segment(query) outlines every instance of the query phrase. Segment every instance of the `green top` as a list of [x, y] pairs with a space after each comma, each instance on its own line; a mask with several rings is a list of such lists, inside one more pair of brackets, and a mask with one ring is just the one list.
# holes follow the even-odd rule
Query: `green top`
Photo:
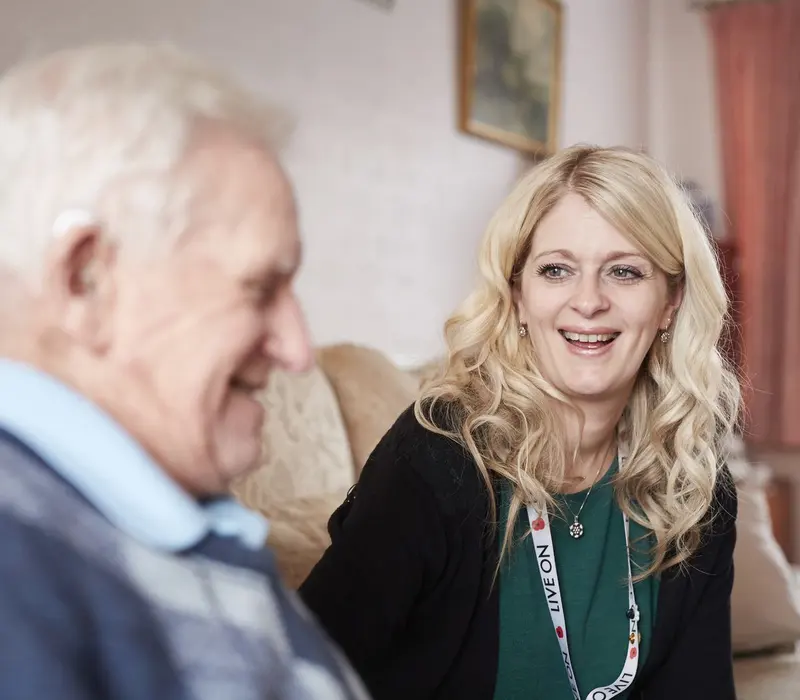
[[[581, 514], [584, 536], [576, 541], [567, 531], [572, 519], [567, 508], [550, 516], [554, 552], [564, 608], [570, 654], [581, 697], [585, 698], [593, 688], [615, 682], [622, 669], [627, 651], [629, 631], [625, 537], [622, 513], [615, 500], [611, 479], [617, 468], [617, 461], [595, 486]], [[494, 698], [498, 700], [573, 700], [544, 592], [529, 531], [527, 512], [523, 507], [515, 526], [514, 545], [500, 569], [500, 634], [498, 675]], [[657, 576], [634, 584], [636, 600], [640, 610], [639, 630], [642, 637], [637, 675], [641, 670], [648, 651], [655, 615], [659, 584]], [[632, 572], [634, 576], [648, 561], [653, 536], [646, 529], [631, 521]], [[502, 541], [510, 500], [511, 487], [507, 483], [501, 490], [501, 517], [498, 535]], [[577, 513], [587, 493], [582, 492], [557, 496], [557, 501]], [[629, 697], [628, 690], [614, 699]]]

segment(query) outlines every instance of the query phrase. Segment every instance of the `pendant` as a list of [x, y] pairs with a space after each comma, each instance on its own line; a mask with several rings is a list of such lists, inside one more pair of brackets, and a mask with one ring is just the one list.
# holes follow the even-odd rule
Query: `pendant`
[[573, 523], [569, 527], [569, 534], [575, 539], [579, 539], [583, 536], [584, 532], [584, 528], [582, 524], [578, 521], [577, 516]]

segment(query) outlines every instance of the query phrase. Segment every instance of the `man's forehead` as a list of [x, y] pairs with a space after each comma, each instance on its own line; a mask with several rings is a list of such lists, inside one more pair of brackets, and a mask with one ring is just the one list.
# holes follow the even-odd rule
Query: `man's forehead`
[[209, 248], [209, 252], [225, 258], [239, 268], [273, 270], [279, 274], [291, 274], [300, 263], [300, 245], [297, 229], [297, 212], [292, 188], [281, 166], [272, 154], [248, 142], [225, 136], [217, 136], [200, 142], [185, 163], [191, 194], [190, 236], [196, 245]]
[[301, 259], [301, 242], [294, 222], [277, 220], [255, 216], [230, 219], [222, 216], [207, 220], [188, 235], [187, 246], [199, 251], [206, 257], [215, 259], [224, 266], [234, 268], [247, 276], [262, 276], [267, 274], [292, 275], [298, 267]]

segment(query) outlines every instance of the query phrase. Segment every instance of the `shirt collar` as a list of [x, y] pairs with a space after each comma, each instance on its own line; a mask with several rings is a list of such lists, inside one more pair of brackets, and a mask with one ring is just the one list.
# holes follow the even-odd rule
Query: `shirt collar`
[[21, 363], [0, 359], [0, 425], [27, 445], [89, 501], [114, 525], [147, 546], [173, 552], [183, 551], [196, 545], [209, 533], [238, 538], [246, 547], [257, 549], [264, 545], [269, 525], [262, 516], [245, 508], [227, 496], [202, 505], [176, 484], [126, 431], [107, 414], [89, 400], [47, 374]]

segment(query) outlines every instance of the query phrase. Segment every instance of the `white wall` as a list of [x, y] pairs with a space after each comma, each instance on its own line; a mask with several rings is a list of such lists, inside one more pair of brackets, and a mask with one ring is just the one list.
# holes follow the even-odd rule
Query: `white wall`
[[648, 121], [647, 138], [649, 152], [682, 177], [695, 179], [720, 206], [722, 201], [722, 187], [713, 62], [709, 34], [704, 13], [689, 9], [689, 0], [650, 0], [649, 34], [650, 38]]
[[[521, 162], [513, 152], [455, 132], [455, 61], [456, 43], [455, 0], [398, 0], [391, 14], [356, 0], [140, 0], [124, 3], [98, 0], [5, 0], [0, 33], [0, 65], [6, 65], [26, 52], [92, 40], [128, 38], [168, 39], [202, 52], [239, 73], [261, 91], [291, 108], [300, 123], [286, 161], [297, 186], [307, 250], [299, 288], [317, 343], [348, 340], [371, 344], [406, 362], [427, 358], [440, 350], [441, 323], [470, 286], [474, 273], [474, 249], [487, 219], [520, 172]], [[640, 0], [567, 0], [561, 141], [565, 144], [580, 141], [641, 146], [646, 136], [646, 4]]]
[[648, 41], [648, 6], [646, 0], [565, 0], [566, 34], [564, 44], [564, 60], [565, 78], [561, 136], [562, 145], [584, 142], [606, 145], [625, 145], [638, 148], [645, 145], [646, 132]]

